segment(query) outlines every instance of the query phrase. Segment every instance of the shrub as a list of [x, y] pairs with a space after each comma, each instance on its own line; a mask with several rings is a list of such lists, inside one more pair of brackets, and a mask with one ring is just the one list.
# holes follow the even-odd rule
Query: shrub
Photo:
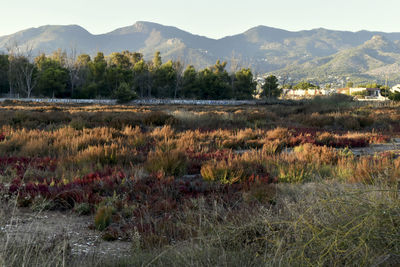
[[70, 123], [69, 124], [70, 127], [76, 130], [81, 130], [85, 128], [86, 128], [86, 124], [85, 120], [81, 117], [77, 117], [77, 118], [72, 119]]
[[230, 184], [238, 182], [243, 179], [244, 175], [244, 171], [236, 166], [225, 161], [214, 161], [216, 160], [208, 162], [201, 167], [201, 174], [203, 178], [208, 181], [213, 181], [220, 182], [226, 184]]
[[111, 224], [112, 220], [112, 215], [113, 211], [112, 207], [106, 206], [102, 206], [97, 210], [94, 221], [95, 227], [98, 230], [102, 231], [108, 227]]
[[317, 143], [318, 144], [322, 145], [331, 146], [334, 144], [335, 140], [335, 136], [332, 134], [328, 132], [323, 132], [325, 133], [318, 134], [316, 139]]
[[268, 141], [265, 143], [264, 144], [262, 148], [263, 153], [265, 153], [268, 155], [273, 155], [281, 153], [284, 148], [284, 144], [278, 140], [274, 140], [272, 141]]
[[338, 156], [336, 150], [330, 147], [324, 146], [323, 147], [314, 145], [312, 144], [304, 144], [294, 148], [295, 155], [298, 160], [307, 162], [311, 163], [322, 164], [334, 164], [337, 162]]
[[167, 124], [171, 124], [174, 120], [173, 119], [174, 117], [161, 111], [153, 111], [155, 112], [151, 112], [144, 115], [143, 121], [146, 125], [157, 126], [163, 126]]
[[301, 183], [310, 181], [312, 178], [312, 172], [308, 164], [304, 164], [304, 162], [295, 161], [295, 162], [288, 163], [286, 162], [282, 162], [278, 167], [279, 172], [278, 175], [278, 180], [279, 182], [290, 183]]
[[360, 124], [357, 118], [353, 116], [349, 115], [341, 115], [336, 118], [336, 120], [337, 124], [347, 130], [356, 130], [360, 129]]
[[185, 174], [187, 169], [187, 158], [185, 153], [179, 150], [169, 148], [163, 149], [159, 147], [156, 150], [149, 153], [147, 161], [145, 165], [146, 170], [152, 173], [161, 172], [165, 176], [172, 176], [177, 177], [181, 176]]
[[114, 96], [117, 100], [118, 103], [126, 103], [138, 97], [136, 93], [130, 88], [129, 84], [123, 82], [120, 85], [115, 91], [114, 89]]
[[75, 205], [74, 210], [78, 215], [89, 215], [91, 213], [92, 209], [91, 205], [88, 203], [80, 203]]
[[400, 101], [400, 92], [394, 92], [396, 93], [392, 93], [389, 95], [389, 99], [393, 101]]

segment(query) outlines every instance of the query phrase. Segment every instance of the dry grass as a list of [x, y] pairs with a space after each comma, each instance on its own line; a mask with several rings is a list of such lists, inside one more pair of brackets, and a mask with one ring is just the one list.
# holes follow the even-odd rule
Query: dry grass
[[[386, 153], [370, 156], [355, 156], [346, 146], [360, 146], [384, 142], [400, 133], [399, 106], [359, 106], [353, 103], [339, 104], [323, 99], [298, 103], [283, 108], [278, 105], [250, 107], [136, 106], [88, 106], [76, 105], [55, 107], [51, 105], [10, 103], [0, 104], [2, 110], [0, 145], [0, 202], [7, 203], [14, 201], [7, 190], [12, 186], [25, 188], [25, 199], [18, 199], [15, 204], [28, 206], [33, 210], [52, 209], [55, 201], [66, 197], [67, 205], [78, 213], [90, 213], [97, 209], [97, 216], [92, 220], [108, 240], [122, 238], [132, 242], [132, 256], [122, 260], [114, 259], [85, 259], [85, 266], [143, 265], [166, 266], [287, 266], [396, 265], [400, 254], [399, 203], [400, 160], [397, 155]], [[42, 266], [79, 265], [83, 259], [72, 259], [68, 254], [68, 240], [62, 237], [47, 242], [39, 234], [24, 244], [0, 231], [0, 251], [0, 265], [12, 266], [31, 265]], [[37, 186], [44, 190], [50, 188], [47, 194], [65, 187], [70, 191], [57, 193], [54, 199], [38, 195], [31, 199], [26, 185], [35, 192]], [[11, 211], [1, 209], [0, 214], [0, 226], [7, 224], [2, 215]]]

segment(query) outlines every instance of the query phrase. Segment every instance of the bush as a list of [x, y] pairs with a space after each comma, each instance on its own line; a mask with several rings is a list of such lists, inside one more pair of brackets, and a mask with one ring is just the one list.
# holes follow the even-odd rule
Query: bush
[[95, 228], [98, 230], [102, 231], [108, 227], [111, 224], [112, 220], [112, 216], [113, 210], [111, 207], [107, 206], [101, 206], [97, 211], [95, 217], [95, 222], [94, 220]]
[[126, 103], [138, 97], [136, 93], [133, 91], [131, 89], [128, 83], [121, 83], [119, 87], [115, 90], [114, 91], [114, 96], [117, 100], [118, 103]]
[[243, 169], [239, 168], [239, 166], [230, 162], [222, 161], [214, 161], [216, 160], [208, 162], [201, 167], [201, 174], [203, 178], [208, 181], [215, 181], [220, 182], [226, 184], [230, 184], [238, 182], [244, 178], [244, 173]]
[[146, 170], [152, 173], [161, 172], [163, 176], [173, 176], [177, 177], [181, 176], [185, 174], [187, 169], [187, 158], [185, 153], [179, 150], [175, 149], [168, 148], [164, 149], [158, 147], [156, 150], [149, 153], [147, 161], [145, 165]]
[[393, 101], [400, 101], [400, 92], [394, 92], [396, 93], [392, 93], [389, 95], [389, 99]]

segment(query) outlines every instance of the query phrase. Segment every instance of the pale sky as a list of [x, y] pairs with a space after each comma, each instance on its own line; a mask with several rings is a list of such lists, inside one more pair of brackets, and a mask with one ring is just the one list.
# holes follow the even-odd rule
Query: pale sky
[[120, 27], [131, 25], [138, 21], [149, 21], [180, 28], [195, 34], [203, 35], [212, 38], [218, 38], [243, 32], [254, 26], [262, 25], [295, 31], [300, 30], [307, 30], [321, 27], [331, 29], [356, 31], [364, 29], [368, 30], [390, 32], [400, 32], [400, 0], [256, 0], [201, 0], [197, 1], [183, 0], [78, 0], [0, 0], [0, 36], [10, 34], [28, 28], [51, 24], [63, 25], [78, 24], [94, 34], [106, 33]]

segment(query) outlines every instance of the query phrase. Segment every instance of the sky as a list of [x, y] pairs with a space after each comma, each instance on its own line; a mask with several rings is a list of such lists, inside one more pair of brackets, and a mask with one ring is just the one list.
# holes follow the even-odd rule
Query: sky
[[121, 27], [132, 25], [137, 21], [150, 21], [170, 26], [174, 26], [192, 33], [213, 38], [221, 38], [225, 36], [241, 33], [255, 26], [262, 25], [294, 31], [321, 28], [355, 31], [362, 30], [368, 30], [390, 32], [400, 32], [400, 0], [251, 0], [139, 0], [33, 0], [0, 0], [0, 36], [11, 34], [24, 29], [46, 25], [62, 25], [77, 24], [83, 27], [93, 34], [105, 33]]

